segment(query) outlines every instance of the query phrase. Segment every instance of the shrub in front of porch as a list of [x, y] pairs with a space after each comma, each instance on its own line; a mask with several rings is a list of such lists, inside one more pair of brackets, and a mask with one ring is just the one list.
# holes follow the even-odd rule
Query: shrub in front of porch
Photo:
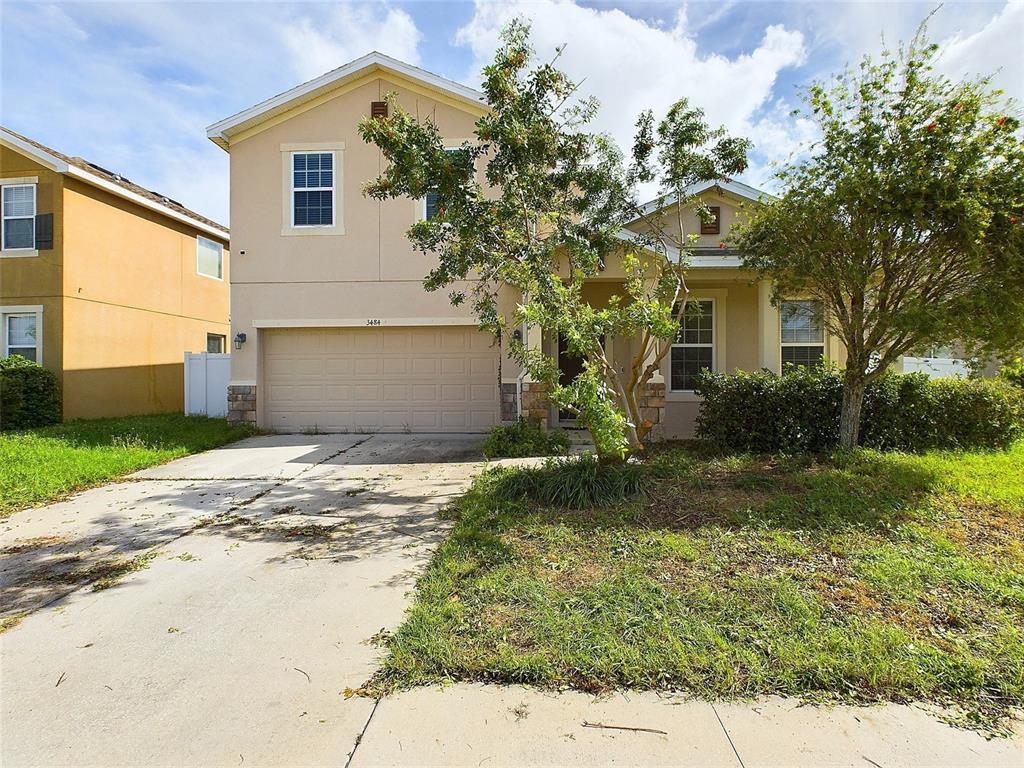
[[570, 439], [564, 430], [545, 430], [536, 422], [521, 418], [513, 425], [500, 425], [492, 429], [484, 443], [482, 453], [489, 459], [563, 455], [569, 452]]
[[[829, 452], [838, 447], [843, 380], [841, 371], [834, 368], [794, 368], [781, 375], [765, 371], [702, 375], [698, 391], [703, 397], [696, 435], [722, 449], [759, 452]], [[986, 379], [929, 379], [923, 374], [887, 374], [870, 383], [865, 394], [862, 428], [862, 445], [876, 449], [918, 452], [935, 449], [999, 449], [1008, 447], [1024, 430], [1024, 397], [1019, 390], [1001, 381]]]

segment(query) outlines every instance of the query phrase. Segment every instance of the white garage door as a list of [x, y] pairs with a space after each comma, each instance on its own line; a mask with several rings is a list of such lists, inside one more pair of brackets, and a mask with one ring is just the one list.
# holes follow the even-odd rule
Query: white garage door
[[261, 332], [264, 373], [264, 426], [281, 430], [319, 429], [323, 431], [446, 432], [476, 432], [488, 430], [499, 421], [498, 351], [490, 336], [470, 327], [443, 326], [407, 328], [275, 329]]

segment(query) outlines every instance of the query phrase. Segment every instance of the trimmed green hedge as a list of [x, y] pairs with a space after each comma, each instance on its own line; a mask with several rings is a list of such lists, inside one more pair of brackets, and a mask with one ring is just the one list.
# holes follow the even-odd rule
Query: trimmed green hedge
[[[951, 378], [930, 380], [925, 374], [886, 374], [867, 387], [862, 413], [860, 441], [863, 446], [883, 450], [922, 451], [934, 449], [1005, 448], [1021, 435], [1024, 418], [1024, 393], [1000, 380]], [[698, 390], [704, 398], [698, 418], [697, 436], [723, 449], [757, 452], [827, 452], [837, 448], [842, 394], [842, 373], [834, 368], [795, 369], [780, 375], [768, 372], [702, 375]]]
[[60, 423], [62, 419], [62, 407], [58, 379], [52, 371], [22, 357], [13, 355], [0, 360], [0, 430], [26, 429]]

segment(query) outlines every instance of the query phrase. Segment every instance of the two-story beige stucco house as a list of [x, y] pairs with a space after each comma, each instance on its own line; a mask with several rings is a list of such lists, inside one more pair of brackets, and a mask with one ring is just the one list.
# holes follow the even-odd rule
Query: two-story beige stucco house
[[[410, 247], [404, 232], [420, 217], [431, 215], [430, 201], [396, 200], [380, 202], [363, 197], [361, 185], [378, 173], [383, 161], [378, 148], [363, 143], [356, 128], [360, 119], [386, 110], [385, 94], [393, 93], [408, 112], [433, 119], [454, 147], [472, 136], [474, 122], [486, 110], [481, 93], [375, 52], [211, 126], [207, 135], [231, 155], [231, 222], [236, 255], [231, 276], [232, 332], [238, 348], [232, 358], [230, 417], [278, 430], [479, 432], [524, 413], [554, 424], [561, 418], [490, 336], [479, 331], [468, 309], [451, 307], [445, 292], [427, 293], [421, 285], [430, 260]], [[693, 233], [701, 233], [688, 279], [695, 314], [685, 324], [650, 389], [646, 413], [666, 438], [691, 435], [700, 400], [693, 390], [694, 375], [703, 367], [723, 371], [782, 368], [784, 361], [798, 363], [838, 357], [841, 349], [799, 301], [779, 309], [770, 305], [770, 285], [740, 268], [739, 257], [720, 245], [745, 204], [755, 204], [762, 193], [741, 183], [725, 180], [696, 190], [718, 216], [715, 224], [703, 226], [694, 213], [688, 214]], [[580, 364], [559, 349], [559, 340], [534, 327], [523, 330], [527, 342], [558, 358], [566, 377]], [[590, 300], [599, 305], [621, 289], [623, 272], [611, 263], [587, 288]], [[626, 366], [632, 346], [631, 339], [608, 339], [616, 364]], [[517, 297], [509, 293], [506, 310], [512, 312]]]

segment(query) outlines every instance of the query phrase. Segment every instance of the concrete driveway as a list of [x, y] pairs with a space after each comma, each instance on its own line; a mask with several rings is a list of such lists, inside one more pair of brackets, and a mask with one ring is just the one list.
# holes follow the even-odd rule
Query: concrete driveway
[[[370, 638], [399, 624], [415, 579], [443, 533], [435, 513], [480, 469], [479, 438], [467, 436], [288, 435], [255, 438], [139, 473], [130, 480], [84, 492], [67, 501], [18, 514], [0, 524], [0, 598], [4, 614], [25, 613], [22, 623], [0, 635], [2, 680], [0, 763], [4, 765], [233, 765], [344, 765], [375, 706], [371, 699], [342, 697], [343, 688], [360, 686], [372, 673], [379, 653]], [[106, 589], [93, 591], [94, 578], [129, 572]]]
[[[139, 473], [133, 479], [80, 494], [68, 501], [16, 515], [0, 524], [0, 605], [4, 614], [25, 613], [22, 623], [0, 635], [0, 761], [3, 766], [479, 766], [572, 765], [821, 766], [1022, 765], [1024, 734], [989, 741], [977, 733], [955, 729], [911, 706], [807, 708], [784, 698], [731, 704], [696, 701], [664, 694], [625, 692], [599, 699], [578, 692], [552, 693], [514, 686], [460, 685], [412, 690], [378, 701], [341, 695], [370, 678], [380, 654], [370, 638], [399, 624], [416, 576], [445, 531], [435, 513], [481, 469], [477, 439], [459, 436], [289, 436], [255, 438]], [[98, 592], [91, 586], [105, 576], [113, 585]]]

